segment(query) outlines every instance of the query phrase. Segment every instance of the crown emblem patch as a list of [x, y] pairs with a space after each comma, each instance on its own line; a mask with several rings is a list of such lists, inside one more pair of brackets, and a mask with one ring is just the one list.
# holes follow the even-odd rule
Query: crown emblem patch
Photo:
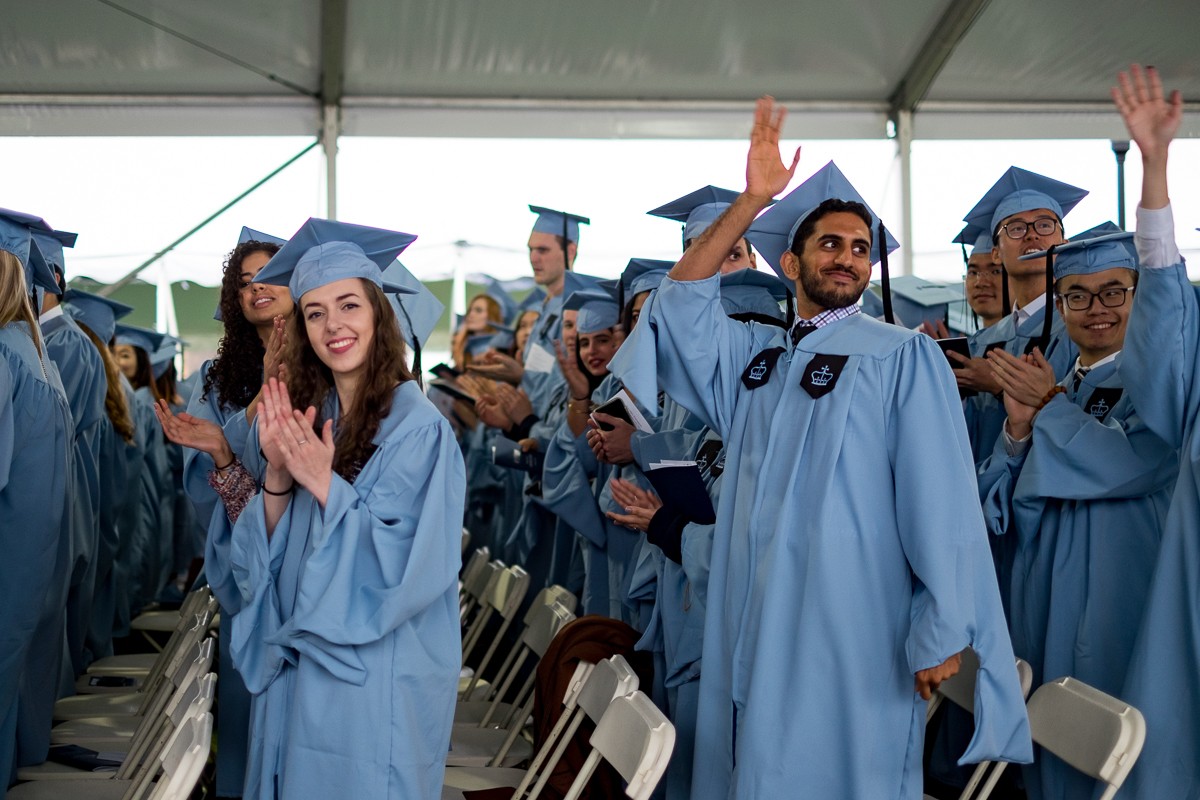
[[757, 389], [768, 382], [780, 356], [785, 350], [781, 346], [762, 351], [754, 356], [743, 373], [742, 380], [745, 387], [749, 390]]
[[849, 356], [816, 354], [805, 368], [801, 386], [814, 399], [820, 398], [834, 389], [841, 374], [848, 360]]
[[1123, 394], [1123, 388], [1118, 387], [1096, 388], [1083, 406], [1087, 413], [1100, 421], [1104, 421]]

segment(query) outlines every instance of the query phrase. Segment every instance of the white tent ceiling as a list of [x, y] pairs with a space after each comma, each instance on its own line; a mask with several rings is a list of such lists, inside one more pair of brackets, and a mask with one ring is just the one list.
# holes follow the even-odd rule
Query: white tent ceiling
[[[1154, 62], [1193, 105], [1200, 100], [1200, 15], [1195, 0], [899, 0], [845, 0], [836, 3], [704, 0], [247, 0], [5, 0], [0, 34], [0, 135], [316, 134], [329, 122], [347, 135], [741, 138], [748, 100], [772, 92], [794, 110], [791, 132], [803, 138], [879, 138], [911, 111], [912, 135], [919, 138], [1106, 138], [1122, 134], [1106, 94], [1115, 72], [1133, 60]], [[1187, 121], [1185, 135], [1200, 135], [1194, 116]]]

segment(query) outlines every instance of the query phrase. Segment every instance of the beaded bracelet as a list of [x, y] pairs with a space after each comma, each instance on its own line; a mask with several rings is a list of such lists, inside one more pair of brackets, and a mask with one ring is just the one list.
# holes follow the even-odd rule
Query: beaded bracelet
[[1042, 400], [1038, 407], [1039, 411], [1047, 405], [1057, 394], [1061, 394], [1066, 392], [1065, 386], [1057, 385], [1050, 390]]

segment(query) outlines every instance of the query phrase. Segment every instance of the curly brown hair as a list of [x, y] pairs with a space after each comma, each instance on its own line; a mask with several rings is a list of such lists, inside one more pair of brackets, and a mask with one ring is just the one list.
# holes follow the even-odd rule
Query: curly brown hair
[[[406, 349], [393, 308], [383, 291], [371, 281], [362, 280], [365, 295], [374, 313], [375, 330], [365, 364], [366, 368], [356, 392], [352, 407], [343, 411], [335, 440], [334, 471], [352, 483], [377, 447], [372, 443], [381, 422], [390, 412], [393, 393], [397, 384], [416, 379], [406, 364]], [[302, 313], [296, 312], [291, 317], [286, 358], [289, 394], [294, 408], [305, 409], [311, 406], [319, 410], [315, 426], [319, 430], [324, 423], [323, 409], [330, 392], [335, 390], [332, 372], [318, 357], [310, 344]]]
[[206, 395], [215, 387], [220, 406], [238, 409], [246, 408], [258, 393], [263, 383], [263, 364], [265, 349], [255, 327], [243, 315], [240, 299], [242, 262], [248, 256], [259, 251], [273, 256], [279, 249], [278, 244], [251, 240], [237, 245], [225, 260], [219, 304], [224, 326], [224, 334], [219, 343], [217, 354], [206, 375], [203, 390]]

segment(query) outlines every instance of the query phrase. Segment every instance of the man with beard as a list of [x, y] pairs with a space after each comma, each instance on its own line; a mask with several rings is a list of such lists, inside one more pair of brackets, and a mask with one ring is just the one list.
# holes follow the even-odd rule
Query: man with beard
[[[958, 670], [960, 650], [972, 646], [981, 660], [975, 703], [979, 728], [962, 760], [1031, 760], [1029, 729], [976, 496], [974, 472], [954, 379], [942, 353], [928, 337], [871, 319], [856, 307], [882, 249], [896, 246], [836, 166], [828, 165], [755, 221], [795, 172], [779, 159], [778, 142], [784, 112], [767, 97], [759, 101], [747, 160], [747, 188], [685, 254], [661, 285], [650, 313], [663, 389], [718, 433], [726, 445], [725, 477], [713, 546], [699, 702], [693, 798], [792, 797], [800, 787], [813, 797], [920, 799], [925, 697]], [[796, 291], [798, 321], [792, 329], [729, 321], [720, 305], [718, 269], [742, 235]]]

